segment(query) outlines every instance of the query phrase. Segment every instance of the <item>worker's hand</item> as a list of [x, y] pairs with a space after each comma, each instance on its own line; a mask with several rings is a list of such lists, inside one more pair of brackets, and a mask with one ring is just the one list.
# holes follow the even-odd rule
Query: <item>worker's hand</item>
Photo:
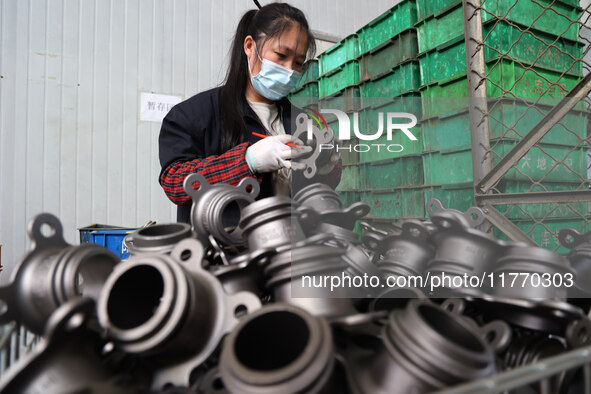
[[[303, 141], [299, 139], [295, 138], [292, 138], [290, 142], [291, 142], [292, 148], [292, 155], [291, 159], [298, 159], [303, 157], [311, 153], [313, 149], [311, 146], [305, 145]], [[293, 166], [296, 163], [292, 163], [292, 168]]]
[[260, 140], [248, 148], [246, 152], [246, 160], [251, 171], [260, 173], [271, 172], [284, 168], [291, 168], [291, 160], [293, 156], [301, 154], [294, 151], [309, 152], [308, 148], [300, 149], [302, 146], [291, 147], [286, 144], [291, 142], [296, 144], [299, 142], [290, 135], [284, 133], [283, 135], [271, 136]]

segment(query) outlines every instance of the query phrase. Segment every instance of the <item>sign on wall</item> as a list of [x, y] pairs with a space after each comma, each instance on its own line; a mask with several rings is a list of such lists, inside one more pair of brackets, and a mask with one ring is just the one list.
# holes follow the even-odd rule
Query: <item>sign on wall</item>
[[172, 107], [182, 101], [182, 97], [172, 95], [156, 94], [145, 92], [141, 92], [140, 101], [140, 121], [161, 122]]

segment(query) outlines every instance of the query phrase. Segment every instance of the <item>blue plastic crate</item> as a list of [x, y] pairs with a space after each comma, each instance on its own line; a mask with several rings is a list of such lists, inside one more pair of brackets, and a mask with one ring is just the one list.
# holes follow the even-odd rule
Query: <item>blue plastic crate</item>
[[96, 224], [78, 229], [80, 234], [80, 243], [94, 243], [105, 247], [114, 253], [122, 259], [126, 259], [129, 257], [129, 253], [123, 244], [124, 238], [129, 234], [137, 231], [137, 228], [125, 228], [114, 226]]

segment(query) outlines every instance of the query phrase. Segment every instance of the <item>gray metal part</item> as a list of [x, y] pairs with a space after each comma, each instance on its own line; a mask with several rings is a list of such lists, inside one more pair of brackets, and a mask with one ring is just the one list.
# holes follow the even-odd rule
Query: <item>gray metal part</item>
[[[92, 244], [84, 244], [77, 246], [71, 246], [64, 241], [62, 227], [59, 219], [50, 214], [39, 214], [29, 222], [28, 233], [32, 243], [32, 250], [24, 256], [15, 271], [9, 285], [0, 288], [0, 300], [4, 306], [0, 310], [0, 321], [5, 323], [14, 320], [21, 322], [34, 333], [41, 334], [49, 317], [58, 307], [69, 300], [82, 296], [88, 296], [96, 299], [107, 277], [119, 260], [113, 253], [102, 247]], [[41, 230], [46, 227], [47, 233]]]
[[124, 245], [131, 255], [141, 253], [161, 253], [166, 254], [171, 252], [175, 245], [183, 239], [193, 237], [194, 235], [191, 229], [191, 226], [185, 223], [168, 223], [166, 224], [156, 224], [142, 228], [137, 231], [126, 236], [124, 240]]
[[[244, 318], [225, 340], [220, 361], [221, 377], [229, 392], [245, 394], [304, 393], [331, 393], [330, 385], [335, 361], [332, 333], [326, 320], [321, 317], [313, 316], [301, 308], [280, 303], [266, 306], [260, 310]], [[282, 326], [278, 332], [267, 332], [272, 338], [249, 327], [257, 324], [262, 330], [271, 320]], [[287, 364], [281, 361], [283, 348], [295, 354]], [[278, 354], [270, 359], [261, 359], [270, 354]], [[260, 356], [257, 351], [248, 352], [249, 348], [260, 350]], [[285, 324], [287, 316], [287, 322], [297, 322], [297, 324]], [[292, 342], [296, 343], [297, 348], [293, 349]], [[265, 367], [258, 368], [262, 363]], [[275, 320], [281, 317], [283, 321]]]
[[[203, 244], [207, 245], [210, 233], [220, 242], [229, 245], [237, 245], [245, 243], [241, 230], [237, 228], [230, 232], [226, 231], [222, 219], [223, 211], [232, 203], [238, 204], [241, 209], [254, 201], [260, 190], [260, 186], [257, 180], [249, 177], [242, 179], [236, 187], [221, 183], [210, 185], [204, 176], [195, 172], [187, 176], [183, 184], [184, 190], [193, 200], [191, 211], [191, 224], [199, 239]], [[198, 188], [193, 187], [198, 183]]]
[[117, 376], [120, 372], [109, 369], [100, 354], [101, 346], [106, 343], [97, 332], [92, 331], [89, 327], [89, 322], [94, 314], [94, 301], [87, 298], [79, 298], [63, 305], [55, 311], [48, 322], [44, 341], [31, 353], [10, 369], [9, 373], [3, 377], [0, 392], [9, 393], [59, 393], [92, 392], [127, 393], [141, 391], [141, 386], [126, 386], [118, 384]]
[[[250, 312], [260, 308], [260, 301], [253, 293], [241, 292], [231, 295], [225, 293], [221, 284], [213, 275], [202, 268], [203, 246], [195, 239], [183, 239], [173, 250], [169, 256], [144, 254], [131, 257], [127, 263], [118, 267], [106, 284], [98, 305], [98, 313], [100, 324], [117, 346], [127, 352], [146, 358], [154, 367], [153, 389], [160, 389], [168, 384], [188, 387], [191, 372], [206, 360], [217, 347], [223, 336], [231, 330], [238, 321], [235, 313], [240, 309]], [[125, 273], [149, 263], [153, 269], [159, 269], [165, 284], [162, 301], [154, 312], [154, 316], [141, 325], [127, 329], [118, 327], [113, 324], [109, 307], [116, 283]], [[173, 279], [169, 271], [174, 272], [177, 279]], [[184, 302], [188, 302], [189, 309], [184, 308]], [[185, 357], [180, 357], [181, 353], [184, 347]]]
[[249, 249], [255, 251], [261, 249], [277, 247], [294, 243], [305, 239], [305, 235], [299, 220], [299, 214], [296, 203], [287, 197], [283, 196], [276, 196], [262, 199], [257, 201], [244, 209], [240, 221], [239, 228], [247, 238]]
[[329, 186], [321, 183], [315, 183], [305, 187], [296, 193], [293, 198], [300, 206], [304, 206], [312, 208], [318, 212], [322, 212], [326, 210], [335, 209], [342, 209], [342, 203], [339, 195]]
[[[302, 169], [305, 178], [310, 179], [316, 176], [318, 169], [330, 162], [330, 151], [322, 150], [323, 145], [334, 143], [334, 131], [330, 128], [322, 130], [312, 125], [313, 137], [315, 143], [314, 148], [311, 154], [305, 157], [295, 160], [304, 166], [303, 171]], [[305, 142], [307, 139], [307, 123], [308, 119], [307, 115], [302, 113], [296, 117], [296, 130], [291, 134], [295, 137]]]
[[[495, 274], [507, 273], [507, 276], [521, 273], [534, 275], [537, 274], [541, 277], [543, 274], [556, 275], [563, 277], [567, 274], [574, 275], [574, 273], [570, 266], [569, 262], [565, 257], [537, 246], [533, 246], [516, 244], [512, 246], [507, 246], [501, 259], [498, 260], [495, 266]], [[546, 299], [565, 301], [567, 297], [568, 288], [566, 285], [560, 286], [545, 286], [537, 285], [531, 281], [527, 281], [517, 286], [505, 286], [502, 288], [496, 287], [492, 293], [493, 294], [508, 298], [545, 300]]]
[[478, 377], [495, 374], [496, 370], [493, 350], [482, 337], [486, 334], [473, 323], [468, 323], [465, 318], [423, 300], [412, 300], [402, 309], [392, 311], [381, 335], [384, 347], [372, 352], [354, 347], [345, 352], [349, 383], [354, 393], [396, 393], [429, 392]]
[[466, 273], [470, 275], [481, 275], [489, 270], [503, 252], [503, 244], [486, 233], [472, 228], [482, 222], [484, 215], [480, 210], [472, 212], [480, 212], [480, 216], [475, 220], [468, 218], [473, 215], [458, 214], [452, 210], [438, 210], [433, 213], [431, 219], [438, 230], [432, 237], [436, 250], [435, 256], [428, 266], [428, 270], [434, 272], [444, 272], [456, 275], [462, 275]]

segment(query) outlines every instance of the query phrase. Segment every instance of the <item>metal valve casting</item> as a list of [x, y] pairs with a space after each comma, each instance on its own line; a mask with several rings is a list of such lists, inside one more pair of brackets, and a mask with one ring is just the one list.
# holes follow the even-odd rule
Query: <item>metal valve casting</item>
[[[311, 145], [313, 148], [312, 152], [305, 156], [294, 160], [303, 168], [302, 171], [305, 178], [310, 179], [316, 176], [318, 169], [329, 163], [332, 151], [326, 147], [334, 144], [334, 132], [330, 127], [323, 130], [311, 125], [313, 137], [313, 141]], [[296, 125], [296, 130], [292, 133], [293, 137], [307, 142], [308, 122], [308, 118], [306, 114], [302, 113], [297, 116], [295, 121]]]
[[375, 251], [377, 256], [380, 256], [376, 264], [389, 276], [402, 276], [423, 275], [428, 263], [433, 259], [435, 251], [432, 245], [428, 242], [429, 232], [425, 226], [418, 221], [413, 220], [409, 220], [402, 223], [400, 231], [389, 233], [386, 235], [382, 235], [372, 232], [365, 234], [362, 241], [371, 249]]
[[481, 231], [473, 228], [484, 221], [484, 214], [479, 208], [473, 207], [464, 213], [453, 209], [444, 209], [439, 200], [431, 199], [428, 204], [428, 208], [431, 220], [437, 229], [431, 236], [436, 251], [435, 256], [428, 265], [427, 269], [430, 275], [437, 275], [444, 274], [452, 276], [462, 276], [466, 274], [479, 277], [486, 272], [489, 271], [498, 258], [502, 248], [498, 240]]
[[245, 178], [235, 187], [227, 184], [219, 183], [210, 185], [202, 174], [194, 173], [187, 176], [183, 184], [184, 190], [193, 200], [191, 211], [191, 224], [199, 239], [203, 245], [208, 245], [210, 235], [220, 242], [227, 245], [239, 245], [245, 242], [240, 228], [228, 229], [239, 223], [223, 223], [223, 214], [225, 210], [239, 209], [241, 212], [248, 205], [254, 202], [260, 190], [260, 186], [256, 178]]
[[177, 243], [186, 238], [194, 237], [194, 235], [189, 224], [183, 223], [169, 223], [167, 224], [156, 224], [142, 228], [137, 231], [126, 236], [124, 240], [124, 245], [128, 250], [131, 255], [141, 253], [160, 253], [169, 254]]
[[320, 183], [315, 183], [305, 187], [296, 193], [293, 198], [299, 205], [311, 208], [318, 212], [322, 212], [327, 210], [338, 209], [336, 210], [342, 209], [342, 202], [338, 194], [331, 188], [327, 185]]
[[265, 274], [267, 278], [266, 286], [272, 293], [275, 302], [281, 302], [296, 305], [315, 315], [332, 316], [341, 316], [356, 313], [346, 287], [339, 287], [333, 290], [322, 282], [326, 275], [340, 275], [346, 272], [348, 267], [342, 257], [344, 250], [322, 244], [317, 244], [313, 239], [280, 249], [277, 254], [270, 258], [270, 262], [265, 268]]
[[131, 381], [131, 376], [120, 370], [115, 363], [109, 363], [109, 355], [105, 355], [104, 349], [108, 348], [107, 343], [98, 333], [90, 328], [95, 311], [95, 302], [88, 298], [77, 298], [62, 305], [52, 315], [47, 324], [43, 342], [3, 376], [0, 386], [0, 393], [106, 393], [123, 394], [148, 390], [145, 382]]
[[107, 278], [119, 260], [117, 256], [105, 248], [95, 244], [83, 244], [75, 247], [65, 242], [61, 223], [55, 216], [46, 213], [38, 215], [29, 222], [28, 235], [33, 247], [22, 259], [14, 272], [9, 285], [0, 288], [0, 323], [4, 324], [14, 320], [20, 322], [36, 334], [42, 334], [47, 320], [56, 309], [70, 300], [83, 296], [98, 299], [101, 290]]
[[458, 383], [488, 376], [497, 372], [493, 348], [484, 339], [488, 333], [488, 329], [480, 329], [474, 324], [467, 324], [466, 319], [439, 306], [422, 300], [411, 300], [404, 309], [394, 310], [390, 315], [382, 334], [383, 347], [376, 352], [360, 353], [347, 361], [350, 384], [354, 393], [424, 393], [444, 388]]
[[570, 253], [567, 256], [575, 276], [575, 286], [569, 290], [570, 296], [574, 298], [580, 297], [583, 298], [591, 298], [591, 231], [583, 234], [572, 228], [565, 228], [559, 231], [558, 237], [561, 244], [566, 248], [570, 249]]
[[191, 372], [208, 358], [216, 348], [223, 336], [236, 325], [241, 314], [254, 311], [260, 307], [260, 301], [253, 293], [242, 292], [227, 296], [219, 281], [202, 267], [203, 247], [196, 239], [184, 239], [174, 248], [170, 255], [156, 254], [141, 254], [133, 256], [124, 264], [119, 265], [109, 278], [101, 294], [98, 305], [99, 324], [106, 330], [107, 337], [113, 341], [117, 348], [127, 353], [144, 357], [154, 368], [153, 388], [160, 388], [168, 384], [188, 386]]
[[276, 247], [293, 243], [303, 240], [305, 236], [299, 220], [300, 213], [297, 210], [297, 204], [287, 197], [268, 197], [255, 202], [244, 209], [241, 218], [239, 228], [247, 239], [250, 250], [256, 250]]
[[278, 303], [273, 305], [268, 305], [244, 318], [225, 339], [220, 361], [220, 372], [222, 381], [229, 393], [237, 394], [314, 393], [334, 393], [331, 379], [335, 363], [335, 352], [331, 330], [326, 320], [321, 317], [314, 316], [303, 309], [290, 305]]

